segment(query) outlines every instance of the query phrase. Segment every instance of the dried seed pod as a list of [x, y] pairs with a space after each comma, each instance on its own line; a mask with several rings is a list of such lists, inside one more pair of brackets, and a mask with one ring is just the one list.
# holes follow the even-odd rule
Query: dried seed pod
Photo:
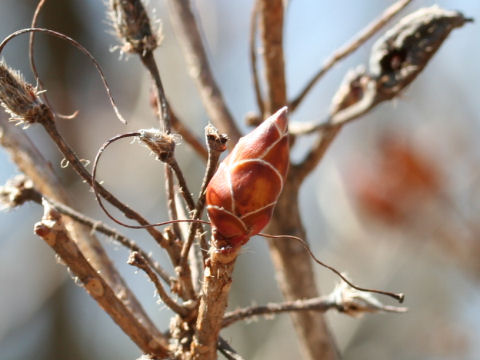
[[12, 70], [4, 63], [0, 61], [0, 103], [11, 116], [9, 120], [28, 125], [37, 122], [41, 122], [52, 115], [47, 106], [43, 104], [38, 96], [37, 89], [25, 81], [19, 72]]
[[211, 222], [213, 226], [215, 246], [219, 249], [225, 251], [237, 248], [247, 242], [250, 237], [258, 233], [266, 226], [270, 219], [279, 196], [282, 190], [289, 164], [289, 153], [287, 108], [284, 107], [268, 118], [252, 132], [241, 138], [227, 158], [222, 162], [210, 182], [206, 190], [207, 211]]
[[149, 17], [141, 0], [110, 0], [110, 7], [112, 11], [110, 15], [112, 22], [118, 36], [124, 43], [121, 51], [128, 52], [134, 52], [142, 55], [146, 51], [152, 51], [159, 45], [158, 36], [153, 33]]
[[397, 95], [405, 87], [410, 84], [423, 69], [453, 29], [459, 27], [472, 20], [464, 17], [460, 12], [443, 10], [437, 6], [423, 8], [405, 17], [375, 43], [371, 52], [369, 68], [371, 76], [377, 81], [377, 88], [378, 96], [389, 99]]

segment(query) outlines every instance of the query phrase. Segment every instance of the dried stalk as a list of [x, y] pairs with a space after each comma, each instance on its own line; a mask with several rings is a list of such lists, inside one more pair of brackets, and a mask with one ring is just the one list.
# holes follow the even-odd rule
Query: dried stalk
[[283, 302], [284, 303], [272, 303], [262, 306], [254, 306], [236, 310], [226, 313], [223, 322], [223, 327], [229, 326], [235, 322], [250, 319], [253, 317], [271, 315], [288, 312], [299, 312], [310, 311], [325, 312], [332, 309], [353, 316], [359, 316], [365, 313], [390, 312], [391, 313], [405, 313], [408, 309], [404, 307], [400, 307], [384, 305], [370, 295], [363, 292], [357, 291], [344, 283], [340, 283], [331, 294], [316, 298]]
[[160, 277], [167, 283], [170, 283], [171, 279], [170, 275], [148, 254], [143, 250], [132, 240], [99, 221], [91, 218], [63, 204], [46, 197], [39, 194], [52, 208], [60, 213], [69, 217], [79, 223], [88, 226], [92, 231], [96, 231], [109, 237], [131, 251], [135, 251], [141, 254], [146, 260], [151, 268], [155, 270]]
[[35, 225], [35, 233], [43, 239], [49, 245], [68, 267], [77, 280], [83, 285], [85, 289], [97, 302], [110, 316], [117, 324], [137, 345], [145, 353], [154, 355], [161, 358], [167, 357], [169, 353], [167, 340], [159, 333], [152, 333], [150, 328], [145, 327], [125, 305], [94, 267], [89, 263], [75, 243], [69, 235], [69, 233], [61, 219], [61, 215], [50, 207], [48, 203], [44, 203], [44, 207], [45, 211], [42, 220]]
[[190, 312], [187, 308], [182, 306], [172, 299], [168, 294], [145, 258], [137, 251], [133, 251], [130, 255], [128, 260], [128, 264], [136, 267], [144, 271], [155, 286], [158, 294], [162, 301], [173, 311], [182, 317], [185, 317]]
[[[268, 86], [268, 98], [265, 112], [270, 113], [287, 103], [283, 53], [283, 0], [260, 0], [261, 32], [264, 51], [264, 57]], [[318, 297], [311, 261], [308, 255], [300, 244], [289, 242], [281, 242], [269, 241], [271, 254], [283, 295], [288, 300], [293, 300]], [[321, 313], [312, 312], [291, 314], [306, 358], [315, 359], [338, 359], [338, 352]], [[278, 201], [274, 215], [266, 231], [275, 234], [292, 234], [305, 238], [305, 231], [302, 225], [299, 213], [297, 196], [299, 185], [294, 177], [288, 176], [283, 192]]]
[[[192, 215], [192, 219], [198, 219], [200, 218], [205, 206], [205, 192], [208, 184], [215, 173], [221, 153], [226, 150], [226, 144], [228, 139], [226, 135], [219, 134], [217, 129], [212, 126], [207, 126], [205, 130], [205, 135], [208, 148], [208, 157], [207, 168], [201, 187], [200, 193], [194, 210]], [[199, 227], [199, 223], [191, 223], [188, 233], [188, 238], [182, 249], [181, 256], [181, 267], [185, 264], [188, 254], [193, 243], [196, 232]], [[207, 245], [205, 240], [201, 242], [202, 248], [206, 248]]]
[[173, 25], [177, 33], [178, 38], [183, 47], [185, 57], [188, 63], [190, 70], [190, 74], [196, 82], [198, 88], [203, 102], [209, 116], [214, 125], [223, 133], [227, 133], [232, 140], [230, 147], [233, 147], [241, 136], [240, 131], [237, 126], [227, 107], [222, 94], [213, 76], [201, 38], [200, 31], [191, 8], [191, 4], [189, 0], [168, 0]]
[[[1, 132], [0, 143], [10, 154], [13, 162], [17, 165], [21, 172], [27, 175], [34, 183], [36, 189], [50, 198], [63, 203], [68, 203], [69, 199], [65, 192], [63, 186], [53, 172], [50, 163], [46, 161], [24, 132], [8, 123], [1, 115], [0, 118], [0, 126]], [[138, 301], [126, 284], [103, 249], [97, 238], [92, 235], [89, 230], [66, 218], [64, 222], [68, 229], [71, 229], [69, 236], [73, 239], [84, 256], [88, 258], [93, 267], [102, 274], [107, 282], [117, 294], [123, 294], [122, 297], [129, 306], [137, 318], [139, 318], [151, 334], [156, 334], [158, 332]]]
[[383, 14], [377, 19], [372, 22], [355, 36], [355, 37], [333, 53], [325, 62], [323, 65], [307, 84], [297, 97], [289, 103], [289, 108], [292, 113], [297, 108], [313, 87], [331, 68], [356, 50], [380, 30], [403, 9], [413, 0], [399, 0], [385, 10]]

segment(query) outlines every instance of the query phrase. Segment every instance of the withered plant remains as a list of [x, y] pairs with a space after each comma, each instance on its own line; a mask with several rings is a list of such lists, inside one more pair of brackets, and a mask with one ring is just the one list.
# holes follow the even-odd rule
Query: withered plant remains
[[[62, 260], [84, 288], [141, 350], [147, 359], [216, 359], [219, 351], [231, 360], [242, 358], [221, 336], [222, 329], [244, 319], [263, 314], [290, 312], [305, 359], [338, 359], [339, 354], [322, 314], [331, 308], [350, 315], [380, 311], [403, 312], [405, 308], [381, 305], [368, 291], [403, 297], [381, 291], [358, 288], [340, 274], [343, 280], [329, 296], [320, 296], [314, 280], [312, 254], [305, 242], [306, 236], [299, 213], [298, 191], [306, 177], [316, 168], [329, 146], [345, 124], [367, 113], [381, 102], [395, 98], [416, 78], [452, 30], [470, 21], [458, 12], [432, 7], [418, 10], [402, 19], [382, 36], [373, 46], [368, 66], [360, 66], [349, 71], [333, 99], [327, 122], [288, 123], [288, 115], [294, 113], [310, 90], [326, 72], [377, 33], [412, 0], [398, 0], [353, 39], [333, 54], [295, 99], [287, 99], [283, 42], [285, 0], [256, 0], [252, 11], [250, 43], [250, 55], [258, 112], [246, 118], [249, 123], [259, 127], [244, 137], [226, 105], [207, 58], [200, 29], [189, 0], [167, 0], [175, 30], [212, 125], [205, 127], [205, 145], [195, 137], [170, 106], [161, 78], [161, 72], [153, 55], [161, 40], [140, 0], [109, 0], [110, 19], [121, 42], [121, 51], [137, 55], [152, 78], [158, 127], [115, 136], [100, 149], [92, 174], [57, 129], [58, 117], [44, 93], [33, 59], [34, 33], [43, 32], [66, 40], [90, 57], [100, 74], [118, 118], [124, 121], [117, 109], [99, 65], [89, 52], [73, 39], [51, 30], [36, 27], [37, 16], [46, 0], [40, 0], [30, 28], [14, 32], [0, 44], [0, 53], [10, 40], [21, 34], [30, 33], [30, 59], [37, 82], [36, 87], [25, 82], [20, 74], [4, 63], [0, 63], [0, 101], [12, 121], [29, 126], [42, 126], [76, 173], [94, 190], [100, 205], [108, 213], [101, 200], [106, 201], [139, 225], [129, 225], [115, 218], [116, 223], [135, 228], [144, 228], [168, 255], [175, 272], [169, 273], [131, 239], [116, 230], [69, 207], [69, 197], [47, 163], [25, 134], [13, 128], [13, 124], [2, 123], [1, 142], [24, 175], [16, 177], [1, 188], [0, 198], [7, 208], [18, 207], [28, 200], [37, 203], [44, 208], [43, 218], [33, 226], [35, 233], [44, 240]], [[122, 202], [94, 178], [101, 153], [113, 142], [126, 137], [134, 137], [147, 146], [164, 165], [170, 224], [162, 230]], [[269, 245], [285, 302], [252, 307], [226, 312], [234, 265], [240, 249], [252, 236], [260, 233], [267, 224], [266, 232], [281, 236], [272, 236]], [[129, 264], [142, 270], [153, 283], [161, 301], [175, 313], [169, 325], [153, 323], [104, 251], [94, 232], [108, 235], [130, 250]], [[175, 156], [176, 134], [180, 134], [207, 164], [204, 179], [198, 187], [188, 183]], [[316, 134], [316, 139], [301, 161], [289, 164], [289, 144], [301, 142], [305, 134]], [[257, 72], [257, 36], [261, 43], [265, 77], [262, 85]], [[220, 155], [229, 147], [231, 154], [219, 164]], [[175, 193], [175, 182], [183, 199], [181, 205]], [[188, 220], [188, 227], [177, 226], [180, 220]], [[207, 208], [209, 221], [202, 220]], [[191, 189], [198, 189], [198, 195], [193, 197]], [[179, 215], [180, 206], [188, 216]], [[205, 234], [211, 228], [210, 240]]]

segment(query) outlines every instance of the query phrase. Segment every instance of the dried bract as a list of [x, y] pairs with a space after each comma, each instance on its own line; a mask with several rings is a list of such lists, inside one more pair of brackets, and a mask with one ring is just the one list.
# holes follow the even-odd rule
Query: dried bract
[[153, 51], [158, 45], [158, 37], [152, 31], [151, 23], [144, 6], [140, 0], [110, 0], [110, 7], [111, 11], [110, 16], [118, 38], [122, 40], [123, 44], [122, 51], [126, 52], [142, 54], [149, 51]]
[[374, 44], [370, 58], [369, 70], [372, 78], [376, 80], [378, 96], [388, 99], [397, 96], [400, 91], [412, 82], [423, 69], [453, 29], [460, 27], [472, 20], [463, 16], [460, 12], [443, 10], [437, 6], [423, 8], [405, 17]]
[[175, 134], [167, 134], [157, 129], [151, 128], [153, 129], [143, 129], [138, 132], [140, 133], [139, 140], [141, 141], [156, 155], [158, 160], [166, 162], [173, 156], [175, 148], [175, 144], [179, 142], [179, 135]]
[[6, 112], [10, 114], [10, 120], [28, 125], [36, 122], [40, 122], [51, 115], [50, 111], [46, 105], [42, 103], [38, 95], [37, 91], [32, 85], [25, 82], [20, 73], [9, 68], [5, 63], [1, 62], [0, 65], [0, 101]]

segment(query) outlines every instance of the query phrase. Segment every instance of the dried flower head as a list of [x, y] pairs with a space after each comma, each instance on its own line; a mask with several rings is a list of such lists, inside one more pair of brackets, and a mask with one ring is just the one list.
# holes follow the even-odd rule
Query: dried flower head
[[46, 105], [42, 103], [35, 88], [24, 80], [20, 73], [11, 69], [4, 63], [0, 61], [0, 100], [1, 104], [10, 115], [10, 120], [20, 123], [24, 123], [28, 125], [33, 123], [42, 121], [47, 116], [51, 115], [50, 111]]
[[161, 161], [166, 162], [172, 157], [175, 149], [175, 145], [180, 142], [181, 138], [178, 134], [168, 134], [157, 129], [151, 128], [153, 129], [142, 129], [138, 132], [140, 133], [139, 140], [145, 144], [157, 157], [157, 159]]
[[389, 99], [397, 95], [405, 87], [410, 84], [423, 69], [453, 29], [462, 26], [473, 19], [465, 18], [460, 12], [444, 10], [436, 6], [422, 8], [405, 17], [376, 42], [372, 49], [369, 69], [372, 76], [377, 82], [377, 91], [379, 96]]
[[140, 0], [110, 0], [110, 17], [117, 36], [123, 43], [122, 50], [123, 52], [143, 54], [148, 51], [152, 51], [159, 45], [159, 37], [153, 33], [151, 23], [145, 8]]
[[33, 182], [24, 175], [22, 173], [7, 181], [5, 185], [0, 187], [0, 209], [12, 209], [16, 207], [20, 206], [26, 202], [31, 200], [39, 202], [41, 201], [41, 196], [34, 188]]
[[367, 292], [358, 291], [344, 282], [342, 282], [336, 285], [334, 291], [329, 296], [330, 300], [334, 303], [341, 312], [353, 317], [359, 317], [366, 313], [390, 312], [395, 313], [403, 313], [409, 310], [404, 307], [399, 307], [387, 305], [384, 305], [371, 294]]

